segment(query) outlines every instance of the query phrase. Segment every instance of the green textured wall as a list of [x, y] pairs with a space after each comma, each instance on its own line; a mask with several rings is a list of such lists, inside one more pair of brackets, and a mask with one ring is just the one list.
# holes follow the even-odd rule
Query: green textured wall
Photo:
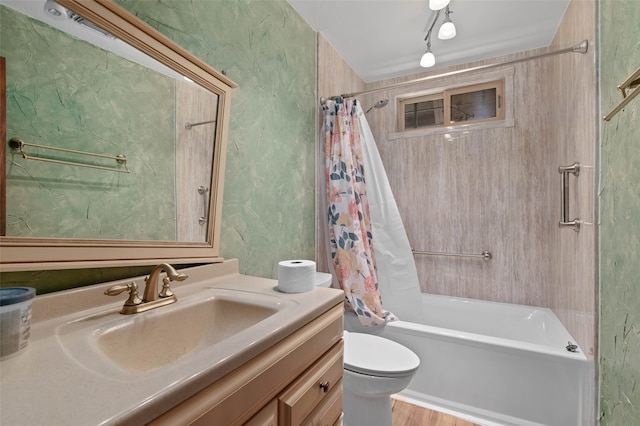
[[[7, 155], [7, 236], [36, 237], [175, 240], [174, 169], [174, 129], [175, 91], [172, 79], [110, 53], [6, 7], [0, 6], [0, 54], [7, 59], [7, 138], [18, 137], [30, 143], [109, 155], [126, 154], [131, 173], [127, 174], [23, 159], [20, 153], [9, 149]], [[110, 167], [118, 167], [116, 161], [27, 147], [26, 153], [67, 161], [76, 161]]]
[[314, 259], [315, 232], [315, 144], [316, 36], [313, 30], [285, 0], [256, 1], [246, 0], [228, 1], [206, 0], [187, 2], [180, 0], [147, 1], [133, 0], [117, 0], [118, 3], [215, 68], [224, 72], [240, 86], [234, 90], [231, 102], [231, 113], [222, 219], [221, 255], [226, 258], [239, 258], [242, 274], [277, 278], [277, 261], [295, 258]]
[[[600, 397], [601, 425], [612, 426], [636, 425], [640, 420], [640, 196], [640, 98], [637, 98], [609, 122], [603, 122], [601, 142], [600, 237]], [[622, 99], [616, 87], [640, 66], [640, 2], [636, 0], [603, 0], [600, 4], [600, 38], [601, 108], [604, 116]]]
[[[316, 40], [315, 32], [291, 7], [285, 0], [256, 1], [244, 0], [230, 1], [208, 0], [191, 1], [171, 0], [167, 1], [117, 0], [121, 5], [215, 68], [224, 72], [239, 85], [232, 97], [222, 224], [221, 255], [226, 258], [239, 258], [241, 273], [272, 278], [277, 278], [277, 262], [284, 259], [301, 258], [314, 259], [315, 188]], [[34, 285], [43, 292], [92, 283], [88, 276], [80, 282], [76, 280], [73, 272], [44, 272], [35, 273], [18, 273], [2, 274], [2, 285]], [[96, 282], [101, 282], [109, 271], [96, 271]], [[117, 270], [118, 274], [126, 276], [127, 270]], [[139, 270], [132, 270], [130, 276], [139, 275]], [[59, 282], [59, 286], [46, 284]]]

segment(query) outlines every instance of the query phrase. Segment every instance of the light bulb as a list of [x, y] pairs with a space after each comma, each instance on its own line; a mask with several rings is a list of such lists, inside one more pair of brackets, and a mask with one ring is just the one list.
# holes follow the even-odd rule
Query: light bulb
[[58, 20], [67, 20], [66, 9], [52, 0], [47, 0], [44, 6], [44, 10], [48, 13], [51, 18]]
[[445, 7], [449, 4], [450, 0], [429, 0], [429, 8], [432, 10], [439, 10]]
[[438, 38], [442, 40], [446, 40], [455, 37], [456, 33], [456, 29], [454, 24], [453, 23], [448, 17], [443, 23], [440, 28], [438, 34]]
[[426, 68], [431, 67], [435, 65], [435, 57], [433, 53], [429, 50], [427, 50], [423, 55], [420, 61], [420, 65]]

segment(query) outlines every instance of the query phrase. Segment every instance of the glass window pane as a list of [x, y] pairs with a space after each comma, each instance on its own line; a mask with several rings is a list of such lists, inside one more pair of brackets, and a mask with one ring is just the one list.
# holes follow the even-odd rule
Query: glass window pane
[[444, 124], [444, 103], [443, 99], [435, 99], [408, 104], [405, 104], [405, 129], [413, 129], [425, 127], [441, 125]]
[[496, 88], [491, 88], [483, 90], [453, 95], [451, 97], [451, 122], [456, 122], [494, 118], [497, 117], [496, 98]]
[[415, 114], [412, 110], [411, 112], [405, 112], [405, 124], [404, 129], [409, 129], [416, 128], [416, 123]]

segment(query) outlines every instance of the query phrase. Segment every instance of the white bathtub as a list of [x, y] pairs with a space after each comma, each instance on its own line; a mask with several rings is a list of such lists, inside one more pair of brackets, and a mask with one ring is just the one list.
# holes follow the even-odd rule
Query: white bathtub
[[579, 347], [575, 353], [566, 349], [568, 342], [576, 343], [550, 309], [423, 294], [425, 325], [402, 321], [388, 323], [381, 335], [404, 345], [413, 350], [421, 359], [421, 365], [412, 382], [399, 396], [417, 404], [455, 414], [484, 425], [544, 426], [582, 426], [589, 423], [588, 417], [589, 362]]

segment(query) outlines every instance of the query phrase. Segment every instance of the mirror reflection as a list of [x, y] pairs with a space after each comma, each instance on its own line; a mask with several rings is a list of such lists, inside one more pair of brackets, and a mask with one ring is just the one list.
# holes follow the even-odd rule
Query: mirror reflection
[[0, 6], [0, 56], [6, 57], [6, 139], [17, 138], [25, 142], [22, 151], [6, 146], [6, 229], [2, 235], [13, 237], [206, 242], [209, 223], [211, 177], [219, 97], [149, 58], [140, 59], [141, 54], [103, 30], [99, 30], [53, 2], [2, 0]]

